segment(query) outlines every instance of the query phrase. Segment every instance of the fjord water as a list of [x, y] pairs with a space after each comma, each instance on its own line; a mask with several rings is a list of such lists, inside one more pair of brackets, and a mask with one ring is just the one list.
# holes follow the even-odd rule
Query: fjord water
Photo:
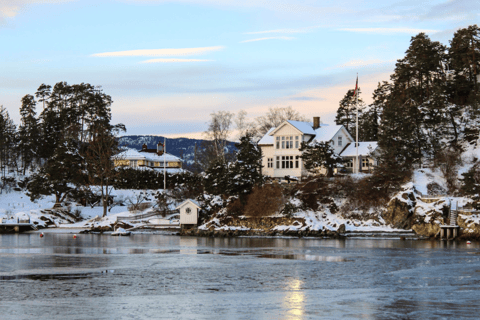
[[72, 234], [46, 233], [44, 238], [40, 238], [38, 233], [0, 235], [0, 319], [320, 319], [378, 319], [477, 318], [480, 307], [480, 245], [475, 243], [385, 239], [356, 239], [338, 240], [316, 239], [241, 238], [200, 238], [147, 234], [135, 234], [130, 237], [114, 237], [107, 235], [81, 234], [74, 240]]

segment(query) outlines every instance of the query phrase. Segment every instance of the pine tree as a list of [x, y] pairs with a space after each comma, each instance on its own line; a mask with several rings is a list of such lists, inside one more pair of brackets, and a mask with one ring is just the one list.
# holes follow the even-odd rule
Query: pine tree
[[[16, 160], [13, 152], [15, 148], [16, 138], [16, 127], [9, 115], [7, 110], [2, 106], [0, 106], [0, 162], [1, 166], [2, 178], [4, 180], [6, 176], [7, 168], [10, 168], [15, 165]], [[2, 188], [3, 190], [3, 183]]]
[[332, 145], [328, 142], [319, 142], [315, 140], [309, 143], [302, 142], [300, 150], [302, 153], [301, 157], [304, 163], [305, 168], [312, 173], [317, 173], [320, 168], [325, 168], [327, 171], [327, 177], [333, 177], [334, 169], [343, 163], [343, 159], [338, 155], [334, 151]]
[[[345, 94], [343, 99], [339, 103], [339, 107], [336, 114], [335, 123], [338, 125], [343, 125], [349, 133], [355, 136], [356, 132], [356, 124], [357, 106], [356, 99], [354, 95], [355, 90], [351, 89]], [[364, 104], [363, 100], [359, 96], [361, 92], [359, 87], [358, 89], [358, 113], [359, 117], [360, 117], [364, 108]]]
[[236, 144], [237, 150], [238, 148], [237, 159], [229, 167], [230, 184], [227, 192], [231, 195], [238, 195], [244, 204], [246, 200], [245, 196], [251, 193], [252, 190], [255, 185], [262, 185], [264, 181], [264, 178], [261, 171], [262, 167], [262, 152], [259, 146], [252, 142], [252, 136], [248, 134], [240, 139], [240, 143]]
[[35, 159], [38, 159], [38, 148], [40, 141], [40, 131], [38, 127], [38, 122], [35, 111], [36, 101], [32, 95], [25, 95], [22, 99], [22, 105], [20, 109], [21, 121], [18, 134], [18, 147], [22, 161], [23, 174], [25, 175], [27, 169]]
[[42, 195], [55, 195], [56, 202], [54, 206], [60, 206], [67, 196], [80, 185], [85, 185], [86, 181], [85, 172], [83, 166], [83, 159], [78, 152], [78, 143], [71, 139], [67, 139], [60, 142], [58, 146], [55, 150], [52, 156], [41, 169], [38, 173], [32, 176], [32, 180], [27, 185], [28, 194], [32, 200], [39, 198]]

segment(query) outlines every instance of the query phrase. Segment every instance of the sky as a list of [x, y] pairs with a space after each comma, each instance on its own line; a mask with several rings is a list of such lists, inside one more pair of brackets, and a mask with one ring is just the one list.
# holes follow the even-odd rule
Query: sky
[[[112, 123], [124, 123], [128, 134], [150, 134], [180, 137], [200, 137], [207, 127], [212, 112], [245, 110], [250, 120], [262, 115], [271, 107], [291, 107], [307, 117], [320, 116], [323, 123], [333, 123], [338, 104], [349, 89], [354, 89], [357, 72], [362, 99], [368, 104], [379, 81], [389, 80], [397, 59], [403, 58], [411, 38], [423, 31], [432, 39], [447, 45], [457, 29], [480, 23], [480, 1], [468, 0], [398, 0], [367, 1], [293, 0], [95, 0], [0, 0], [0, 104], [6, 108], [15, 123], [19, 124], [20, 99], [27, 94], [34, 94], [42, 83], [52, 85], [63, 80], [70, 84], [85, 83], [102, 86], [104, 92], [112, 97]], [[36, 112], [42, 111], [39, 103]]]

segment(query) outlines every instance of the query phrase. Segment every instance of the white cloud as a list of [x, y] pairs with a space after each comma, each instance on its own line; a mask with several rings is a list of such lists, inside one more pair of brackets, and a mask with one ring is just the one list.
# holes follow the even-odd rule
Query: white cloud
[[263, 31], [249, 32], [243, 33], [246, 34], [259, 34], [278, 33], [288, 34], [301, 33], [306, 33], [314, 29], [319, 28], [319, 26], [314, 26], [310, 27], [294, 29], [280, 29]]
[[294, 37], [278, 36], [276, 37], [269, 37], [259, 38], [247, 40], [241, 41], [240, 43], [254, 42], [257, 41], [270, 40], [274, 39], [283, 40], [291, 40], [295, 39]]
[[24, 10], [26, 6], [34, 4], [41, 4], [52, 3], [52, 4], [72, 1], [74, 0], [5, 0], [7, 1], [0, 0], [0, 18], [12, 18], [16, 16], [20, 11]]
[[92, 54], [91, 57], [117, 57], [150, 56], [187, 56], [194, 55], [203, 54], [214, 51], [218, 51], [224, 49], [224, 46], [215, 46], [211, 47], [185, 48], [176, 49], [172, 48], [168, 49], [148, 49], [132, 50], [124, 51], [108, 52]]
[[215, 60], [199, 59], [177, 59], [174, 58], [170, 59], [152, 59], [140, 62], [143, 63], [172, 63], [191, 62], [206, 62], [213, 61]]
[[397, 61], [395, 60], [386, 60], [374, 59], [366, 60], [358, 59], [354, 59], [342, 64], [327, 68], [328, 69], [348, 68], [357, 67], [363, 67], [376, 64], [381, 64], [393, 62]]
[[404, 28], [342, 28], [338, 30], [345, 31], [363, 33], [384, 34], [402, 33], [413, 34], [422, 33], [420, 32], [429, 33], [434, 33], [439, 32], [438, 30], [426, 29]]

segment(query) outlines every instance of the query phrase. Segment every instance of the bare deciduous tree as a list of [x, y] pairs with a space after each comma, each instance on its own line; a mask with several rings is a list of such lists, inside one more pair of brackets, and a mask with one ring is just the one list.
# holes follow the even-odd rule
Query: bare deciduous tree
[[206, 137], [213, 142], [213, 147], [214, 157], [223, 161], [225, 161], [225, 149], [227, 142], [228, 137], [231, 131], [232, 124], [232, 120], [235, 114], [227, 111], [219, 111], [211, 113], [211, 120], [205, 133]]
[[258, 135], [262, 136], [266, 134], [272, 127], [276, 127], [286, 120], [307, 121], [307, 119], [297, 111], [290, 106], [288, 107], [273, 107], [269, 108], [269, 110], [266, 115], [258, 117], [255, 120], [257, 124]]

